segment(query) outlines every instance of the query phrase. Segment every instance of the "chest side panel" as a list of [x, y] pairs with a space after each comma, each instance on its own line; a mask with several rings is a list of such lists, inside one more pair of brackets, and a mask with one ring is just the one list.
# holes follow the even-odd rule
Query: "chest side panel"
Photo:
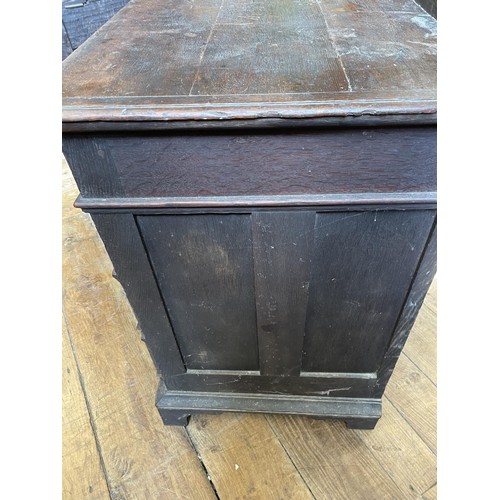
[[[346, 376], [352, 382], [341, 389], [369, 387], [379, 368], [406, 300], [435, 219], [435, 209], [371, 209], [336, 211], [300, 210], [253, 211], [238, 214], [136, 215], [136, 221], [187, 370], [185, 374], [177, 374], [172, 382], [177, 389], [209, 390], [215, 382], [218, 390], [244, 391], [254, 386], [263, 392], [279, 390], [287, 392], [298, 386], [318, 392], [334, 378], [340, 383]], [[279, 380], [282, 376], [292, 377], [295, 381]]]
[[396, 324], [434, 220], [435, 214], [434, 210], [410, 211], [374, 211], [357, 212], [317, 213], [314, 235], [314, 252], [304, 345], [303, 371], [314, 372], [373, 372], [377, 371]]
[[252, 250], [251, 223], [249, 215], [178, 215], [174, 216], [138, 216], [137, 220], [175, 333], [186, 365], [187, 369], [258, 370], [258, 355], [255, 318], [256, 318]]

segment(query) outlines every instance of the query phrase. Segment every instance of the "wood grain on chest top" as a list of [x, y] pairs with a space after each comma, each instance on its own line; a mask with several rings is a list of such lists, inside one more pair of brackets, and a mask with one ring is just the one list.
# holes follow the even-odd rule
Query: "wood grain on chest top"
[[358, 114], [435, 113], [436, 61], [436, 21], [411, 0], [256, 0], [252, 1], [222, 0], [189, 1], [184, 0], [133, 0], [65, 61], [63, 73], [64, 121], [125, 120], [169, 120], [239, 118], [333, 116]]

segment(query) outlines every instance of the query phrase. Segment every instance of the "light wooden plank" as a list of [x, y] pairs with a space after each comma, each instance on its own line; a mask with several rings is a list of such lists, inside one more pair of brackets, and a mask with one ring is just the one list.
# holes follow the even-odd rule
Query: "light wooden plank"
[[387, 386], [385, 395], [394, 405], [433, 452], [436, 453], [436, 429], [437, 425], [436, 391], [436, 387], [425, 375], [406, 355], [402, 354], [398, 361], [392, 377]]
[[185, 498], [208, 499], [216, 497], [191, 445], [184, 429], [164, 426], [154, 404], [157, 381], [156, 371], [136, 326], [136, 320], [120, 285], [111, 276], [112, 266], [88, 215], [75, 212], [74, 216], [66, 217], [63, 227], [63, 306], [95, 427], [95, 433], [100, 447], [112, 497], [132, 499], [153, 498]]
[[[425, 492], [436, 483], [436, 457], [428, 447], [388, 400], [384, 400], [383, 417], [372, 431], [352, 431], [339, 424], [331, 425], [329, 435], [323, 428], [323, 432], [328, 436], [323, 443], [322, 455], [330, 455], [334, 457], [338, 450], [337, 441], [348, 442], [354, 443], [350, 450], [346, 449], [344, 461], [352, 467], [365, 468], [367, 458], [370, 454], [403, 493], [403, 498], [415, 498]], [[293, 439], [288, 439], [287, 430], [279, 416], [268, 417], [275, 427], [279, 439], [283, 441], [286, 448], [292, 458], [301, 454], [304, 460], [303, 451], [295, 450], [296, 444]], [[345, 491], [336, 493], [340, 499], [345, 492], [345, 498], [370, 498], [370, 491], [359, 491], [358, 476], [347, 473], [344, 477]], [[321, 488], [325, 487], [324, 479], [317, 479], [318, 471], [310, 475], [299, 467], [301, 473], [315, 494], [319, 493], [308, 481], [317, 481]], [[310, 435], [314, 430], [314, 426], [305, 426], [302, 430], [304, 442], [308, 440]], [[305, 459], [309, 462], [316, 458], [312, 456]], [[371, 461], [371, 467], [376, 463]], [[317, 446], [321, 446], [320, 440]], [[377, 490], [381, 493], [385, 490]]]
[[437, 484], [435, 485], [422, 495], [422, 500], [436, 500], [437, 498]]
[[383, 400], [383, 415], [374, 430], [360, 432], [362, 441], [392, 479], [405, 494], [404, 498], [413, 498], [424, 493], [437, 482], [436, 456], [421, 438], [387, 398]]
[[437, 315], [437, 278], [435, 278], [432, 283], [418, 316], [413, 327], [403, 351], [420, 370], [435, 384], [437, 383], [437, 351], [436, 347], [437, 339], [436, 319]]
[[110, 498], [98, 451], [78, 373], [78, 369], [72, 352], [67, 328], [63, 318], [62, 333], [62, 480], [62, 499], [67, 500], [79, 500], [94, 499], [98, 500]]
[[433, 311], [437, 314], [437, 302], [438, 284], [437, 286], [438, 281], [437, 274], [436, 274], [430, 287], [424, 303]]
[[221, 499], [251, 498], [256, 499], [313, 499], [312, 495], [276, 437], [264, 416], [253, 414], [232, 414], [227, 413], [218, 415], [194, 415], [188, 427], [188, 431], [209, 474]]
[[373, 499], [376, 491], [376, 499], [405, 498], [405, 493], [396, 484], [363, 442], [362, 431], [348, 430], [343, 422], [322, 420], [316, 420], [312, 418], [277, 415], [268, 415], [267, 419], [316, 499], [329, 499], [364, 500]]

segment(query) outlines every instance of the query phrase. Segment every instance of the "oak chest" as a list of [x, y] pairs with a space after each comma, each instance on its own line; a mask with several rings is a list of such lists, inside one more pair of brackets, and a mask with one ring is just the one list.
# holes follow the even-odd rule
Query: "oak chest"
[[351, 427], [372, 428], [381, 416], [381, 397], [435, 272], [436, 182], [436, 21], [411, 0], [204, 0], [133, 0], [63, 62], [63, 150], [81, 192], [75, 205], [90, 213], [133, 308], [159, 375], [158, 408], [166, 424], [186, 425], [189, 415], [199, 412], [238, 411], [303, 414], [342, 419]]

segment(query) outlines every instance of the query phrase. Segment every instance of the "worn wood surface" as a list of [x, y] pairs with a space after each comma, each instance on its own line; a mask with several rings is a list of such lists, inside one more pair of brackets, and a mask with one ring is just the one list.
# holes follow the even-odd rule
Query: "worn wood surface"
[[[254, 282], [252, 268], [251, 223], [249, 215], [216, 215], [182, 216], [142, 216], [137, 218], [163, 296], [187, 369], [258, 370], [259, 366], [257, 340], [255, 332]], [[185, 272], [190, 268], [194, 272]]]
[[[396, 366], [396, 371], [386, 389], [386, 396], [389, 401], [398, 401], [398, 410], [403, 416], [407, 420], [430, 449], [436, 452], [437, 426], [436, 392], [437, 388], [428, 377], [426, 373], [422, 372], [403, 351]], [[429, 341], [432, 342], [432, 336]]]
[[381, 401], [377, 400], [358, 398], [326, 397], [314, 397], [299, 395], [290, 395], [275, 393], [252, 394], [244, 393], [234, 394], [228, 391], [223, 391], [216, 387], [217, 392], [208, 392], [207, 389], [198, 392], [188, 391], [182, 391], [178, 392], [170, 390], [165, 391], [156, 404], [163, 414], [172, 410], [175, 414], [182, 410], [186, 415], [200, 413], [236, 412], [290, 414], [295, 414], [344, 420], [348, 424], [361, 424], [364, 419], [374, 425], [381, 415]]
[[422, 500], [436, 500], [437, 498], [437, 484], [432, 487], [426, 492], [422, 495]]
[[393, 370], [415, 321], [419, 310], [435, 275], [437, 263], [437, 237], [436, 222], [435, 220], [433, 226], [429, 234], [418, 268], [414, 274], [412, 281], [412, 285], [406, 297], [405, 302], [400, 314], [393, 334], [385, 352], [384, 358], [378, 371], [377, 382], [377, 386], [373, 394], [377, 397], [382, 397], [387, 383], [393, 372]]
[[[375, 411], [370, 404], [353, 406], [358, 401], [325, 401], [323, 410], [318, 396], [372, 398], [379, 398], [408, 332], [405, 326], [412, 316], [407, 313], [390, 356], [384, 356], [435, 218], [435, 210], [374, 210], [346, 212], [285, 211], [232, 214], [205, 213], [189, 215], [169, 215], [93, 214], [94, 221], [116, 267], [117, 275], [136, 306], [143, 333], [167, 389], [159, 404], [160, 409], [195, 413], [199, 410], [269, 411], [313, 415], [335, 415], [348, 421], [356, 417], [379, 418], [380, 410]], [[187, 399], [173, 393], [182, 390], [193, 391]], [[148, 287], [154, 289], [156, 280], [161, 293], [147, 294]], [[226, 402], [222, 401], [223, 393], [239, 393]], [[396, 273], [391, 271], [397, 261], [400, 270]], [[382, 378], [376, 374], [382, 363]], [[426, 287], [419, 286], [420, 293], [425, 293]]]
[[[376, 372], [380, 366], [410, 285], [435, 217], [434, 210], [409, 212], [396, 210], [346, 213], [317, 213], [315, 229], [315, 249], [314, 264], [311, 276], [311, 291], [304, 344], [304, 370], [314, 372]], [[398, 273], [390, 272], [396, 261], [398, 266]]]
[[[262, 375], [299, 376], [302, 365], [302, 351], [305, 329], [305, 320], [309, 295], [310, 273], [312, 258], [312, 239], [309, 234], [314, 224], [315, 213], [310, 211], [296, 213], [295, 212], [265, 212], [252, 215], [255, 288], [255, 295], [257, 315], [257, 330], [259, 350], [259, 366]], [[283, 293], [284, 290], [291, 290], [291, 293]], [[295, 269], [292, 274], [289, 269]]]
[[216, 485], [218, 495], [222, 499], [252, 498], [257, 499], [313, 499], [308, 487], [264, 416], [258, 415], [242, 415], [223, 414], [215, 416], [197, 415], [193, 417], [188, 429], [195, 448], [203, 461], [211, 478], [217, 478]]
[[266, 416], [269, 422], [316, 498], [343, 498], [347, 499], [388, 498], [417, 498], [436, 482], [435, 455], [422, 441], [418, 435], [400, 415], [395, 407], [385, 404], [384, 409], [385, 416], [374, 430], [353, 432], [337, 422], [330, 422], [302, 417]]
[[257, 120], [239, 119], [226, 120], [168, 121], [114, 122], [110, 121], [80, 122], [63, 122], [63, 131], [71, 133], [90, 132], [156, 131], [219, 130], [241, 130], [270, 129], [278, 127], [289, 128], [309, 128], [346, 126], [353, 127], [366, 126], [366, 127], [404, 124], [417, 126], [436, 125], [436, 115], [432, 113], [424, 113], [411, 115], [368, 115], [330, 116], [303, 118], [261, 118]]
[[86, 399], [80, 379], [81, 373], [78, 368], [65, 321], [63, 317], [62, 328], [62, 443], [63, 447], [62, 456], [62, 495], [64, 499], [89, 498], [87, 499], [103, 500], [110, 497], [103, 468], [101, 464], [101, 458], [92, 426]]
[[[89, 422], [92, 414], [95, 424], [93, 429], [104, 472], [110, 482], [111, 498], [215, 498], [214, 488], [222, 500], [237, 498], [236, 492], [249, 498], [298, 498], [345, 499], [401, 498], [436, 499], [435, 413], [436, 393], [432, 372], [418, 357], [418, 350], [412, 343], [413, 334], [419, 329], [420, 344], [431, 359], [435, 359], [436, 287], [431, 287], [413, 331], [387, 388], [382, 418], [374, 431], [347, 430], [342, 422], [323, 421], [305, 417], [263, 416], [249, 414], [195, 415], [186, 430], [165, 428], [154, 406], [155, 369], [136, 329], [136, 320], [117, 281], [113, 279], [111, 265], [89, 217], [70, 206], [78, 193], [65, 163], [63, 181], [63, 219], [65, 243], [63, 247], [64, 311], [70, 326], [78, 372], [84, 386]], [[71, 481], [74, 495], [68, 492], [64, 498], [94, 498], [88, 490], [89, 483], [85, 474], [75, 475], [66, 467], [64, 481]], [[65, 445], [65, 455], [70, 456], [79, 445], [69, 438]], [[67, 417], [77, 411], [72, 401], [65, 400]]]
[[292, 130], [242, 131], [233, 134], [211, 133], [103, 134], [99, 135], [65, 134], [63, 141], [63, 150], [85, 197], [103, 198], [122, 197], [164, 197], [189, 198], [217, 196], [236, 196], [314, 195], [358, 193], [423, 193], [436, 191], [436, 128], [431, 126], [421, 127], [406, 127], [299, 129]]
[[301, 376], [259, 375], [259, 371], [230, 371], [208, 370], [191, 370], [181, 376], [172, 376], [167, 380], [169, 389], [181, 391], [208, 391], [213, 392], [214, 387], [227, 393], [275, 394], [301, 394], [305, 396], [326, 396], [334, 394], [341, 397], [349, 397], [360, 398], [367, 397], [373, 390], [376, 384], [376, 379], [374, 375], [361, 373], [355, 374], [328, 374], [331, 376], [320, 376], [306, 373]]
[[250, 3], [231, 0], [186, 1], [134, 0], [128, 4], [76, 52], [65, 60], [63, 70], [64, 122], [205, 120], [268, 117], [296, 118], [334, 116], [436, 113], [436, 20], [411, 0], [361, 0], [355, 3], [348, 0], [260, 0]]
[[[414, 193], [409, 203], [435, 191], [433, 127], [415, 126], [414, 116], [435, 113], [435, 21], [412, 2], [405, 0], [364, 0], [356, 4], [345, 0], [276, 0], [249, 4], [228, 0], [210, 0], [206, 2], [135, 0], [64, 63], [64, 123], [92, 123], [93, 137], [65, 135], [65, 149], [84, 196], [101, 199], [135, 197], [226, 197], [243, 195], [314, 196], [360, 193], [366, 197], [379, 193]], [[193, 438], [189, 431], [157, 429], [162, 420], [142, 409], [146, 424], [133, 411], [119, 417], [107, 394], [99, 396], [99, 376], [117, 396], [120, 407], [153, 400], [154, 381], [145, 381], [137, 399], [131, 398], [143, 379], [125, 369], [142, 352], [128, 337], [124, 347], [115, 348], [125, 331], [138, 333], [132, 313], [112, 295], [112, 313], [98, 316], [103, 294], [120, 292], [120, 284], [106, 282], [101, 266], [94, 282], [89, 263], [70, 250], [78, 243], [84, 255], [96, 252], [100, 241], [89, 233], [83, 216], [71, 216], [75, 223], [66, 239], [68, 275], [75, 285], [65, 290], [64, 304], [101, 457], [111, 495], [128, 497], [183, 493], [198, 498], [212, 495], [217, 483], [191, 454]], [[262, 298], [239, 325], [239, 293], [253, 294], [250, 264], [255, 255], [268, 266], [290, 265], [295, 253], [266, 255], [268, 240], [246, 214], [161, 216], [141, 214], [113, 218], [118, 224], [105, 222], [107, 214], [95, 214], [95, 221], [107, 246], [126, 258], [129, 250], [116, 247], [132, 235], [140, 249], [146, 243], [163, 299], [170, 306], [165, 323], [168, 327], [198, 321], [195, 327], [223, 330], [206, 307], [229, 309], [235, 316], [230, 326], [237, 331], [256, 320], [261, 341], [269, 326], [279, 345], [286, 318], [279, 315], [280, 305], [292, 302], [290, 297], [273, 298], [276, 292], [257, 280], [255, 285]], [[316, 426], [317, 434], [300, 431], [293, 442], [287, 442], [297, 424], [308, 420], [289, 417], [264, 418], [312, 495], [320, 497], [333, 490], [337, 498], [366, 498], [376, 490], [382, 496], [420, 495], [433, 489], [433, 420], [419, 413], [422, 406], [409, 405], [407, 412], [394, 412], [400, 427], [409, 426], [420, 441], [418, 460], [406, 453], [407, 462], [422, 480], [413, 485], [401, 469], [381, 466], [385, 455], [361, 452], [370, 446], [356, 433], [333, 431], [339, 424], [324, 421]], [[293, 366], [298, 352], [291, 344], [291, 358], [270, 360], [261, 379], [248, 371], [253, 365], [224, 366], [206, 364], [232, 340], [206, 331], [206, 360], [194, 360], [186, 374], [160, 370], [168, 387], [200, 392], [172, 394], [162, 407], [173, 410], [172, 418], [186, 418], [181, 406], [212, 408], [209, 392], [213, 383], [229, 393], [217, 399], [218, 409], [249, 403], [248, 409], [265, 401], [269, 410], [291, 412], [282, 405], [292, 397], [280, 394], [281, 374]], [[185, 134], [132, 133], [134, 121], [163, 122], [196, 120], [196, 124], [224, 119], [314, 119], [338, 118], [334, 136], [327, 130], [277, 130], [256, 134], [239, 129], [238, 133], [197, 133], [187, 138]], [[319, 394], [303, 401], [311, 404], [334, 393], [331, 404], [341, 403], [343, 391], [373, 391], [373, 371], [381, 353], [371, 353], [371, 366], [353, 363], [321, 381], [321, 371], [337, 368], [312, 366], [306, 386]], [[405, 305], [381, 373], [380, 395], [393, 369], [428, 283], [418, 277]], [[123, 431], [116, 449], [108, 452], [112, 437], [109, 430], [125, 423], [134, 436], [140, 434], [142, 460], [170, 460], [160, 479], [147, 462], [139, 470], [129, 458], [132, 450]], [[236, 232], [247, 244], [247, 255], [234, 256], [227, 236], [213, 221], [244, 221]], [[203, 253], [196, 235], [198, 225], [209, 226], [220, 255]], [[206, 318], [193, 308], [198, 304], [183, 300], [173, 308], [172, 277], [189, 298], [195, 291]], [[373, 126], [385, 124], [377, 133], [362, 128], [342, 129], [352, 117], [370, 115]], [[100, 121], [123, 123], [129, 137], [98, 135]], [[248, 382], [259, 385], [267, 397], [232, 397], [231, 393]], [[176, 272], [186, 255], [203, 264], [194, 278]], [[181, 333], [177, 344], [153, 349], [153, 353], [184, 351], [185, 359], [192, 354]], [[163, 335], [138, 311], [144, 336], [149, 340]], [[380, 407], [365, 422], [348, 413], [350, 426], [371, 426], [380, 414]], [[168, 219], [183, 221], [182, 228], [174, 228], [175, 244], [169, 255]], [[219, 288], [233, 287], [235, 303], [221, 305]], [[416, 247], [406, 226], [400, 224], [402, 243]], [[210, 467], [224, 490], [220, 464], [210, 458]], [[348, 238], [358, 258], [373, 252]], [[350, 317], [341, 319], [348, 338], [356, 304], [353, 299]], [[117, 271], [125, 289], [131, 285], [133, 272]], [[161, 442], [173, 446], [178, 453], [172, 459], [164, 457]], [[422, 232], [416, 240], [424, 243], [431, 220], [418, 222]], [[401, 274], [405, 289], [409, 286], [415, 265]], [[340, 213], [315, 215], [317, 219], [355, 217]], [[316, 272], [310, 263], [315, 288], [327, 272]], [[331, 458], [320, 455], [325, 443], [334, 451]], [[203, 462], [204, 439], [198, 439], [198, 458]], [[302, 294], [296, 301], [298, 314], [307, 300]], [[218, 267], [235, 271], [231, 276], [219, 276]], [[298, 248], [296, 254], [307, 262], [307, 248]], [[112, 418], [107, 428], [94, 415]], [[126, 362], [109, 363], [110, 358], [121, 354]], [[291, 425], [280, 438], [279, 422]], [[122, 375], [133, 381], [120, 391]], [[89, 328], [86, 338], [71, 331]], [[361, 266], [360, 281], [371, 274]], [[244, 357], [252, 354], [249, 349], [239, 349]], [[266, 218], [265, 212], [257, 212], [256, 220]], [[93, 361], [98, 369], [86, 374]], [[246, 416], [240, 416], [243, 435]], [[252, 245], [247, 235], [257, 233]], [[145, 436], [134, 425], [148, 429]], [[191, 468], [193, 479], [185, 490]], [[378, 309], [369, 309], [372, 321]], [[357, 470], [367, 478], [360, 483]], [[394, 320], [402, 304], [392, 311]], [[139, 260], [144, 270], [144, 251]], [[339, 385], [348, 377], [353, 383]], [[354, 376], [345, 370], [362, 371]]]
[[267, 419], [289, 455], [316, 498], [326, 499], [331, 498], [349, 500], [353, 499], [384, 498], [403, 498], [402, 490], [389, 477], [382, 466], [364, 443], [361, 435], [375, 431], [354, 431], [346, 429], [342, 423], [317, 420], [305, 417], [268, 416]]
[[410, 192], [408, 193], [365, 193], [343, 194], [311, 195], [241, 196], [207, 197], [190, 198], [186, 197], [116, 198], [86, 198], [79, 196], [75, 202], [76, 207], [92, 213], [131, 213], [137, 215], [155, 215], [190, 214], [199, 213], [200, 207], [209, 212], [214, 210], [218, 213], [247, 213], [250, 206], [256, 211], [272, 208], [281, 208], [285, 207], [289, 210], [298, 210], [304, 207], [328, 207], [328, 211], [354, 211], [365, 210], [376, 205], [382, 210], [391, 209], [397, 204], [400, 209], [435, 209], [437, 205], [437, 192], [426, 192], [420, 193]]

